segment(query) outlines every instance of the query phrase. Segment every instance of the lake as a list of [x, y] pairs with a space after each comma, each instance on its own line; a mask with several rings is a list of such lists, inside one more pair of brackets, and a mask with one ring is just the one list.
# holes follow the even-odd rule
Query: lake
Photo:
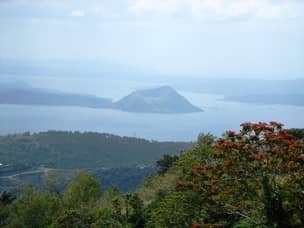
[[[123, 136], [132, 136], [163, 141], [170, 140], [176, 141], [185, 140], [195, 140], [200, 132], [206, 133], [210, 132], [215, 135], [220, 136], [227, 129], [238, 130], [240, 123], [247, 121], [278, 121], [284, 123], [289, 128], [295, 127], [300, 128], [304, 128], [304, 107], [281, 105], [260, 105], [222, 101], [223, 96], [220, 95], [188, 92], [178, 88], [176, 89], [191, 102], [204, 110], [204, 112], [188, 114], [153, 114], [129, 113], [116, 110], [104, 109], [97, 109], [77, 107], [59, 107], [37, 106], [9, 105], [0, 105], [0, 134], [17, 133], [28, 131], [35, 132], [50, 130], [91, 131], [111, 133]], [[74, 93], [81, 93], [90, 94], [102, 97], [109, 97], [116, 101], [136, 89], [142, 89], [160, 86], [165, 84], [171, 85], [165, 82], [163, 83], [141, 82], [121, 79], [117, 80], [103, 77], [75, 77], [67, 75], [61, 76], [31, 76], [5, 75], [1, 74], [0, 79], [7, 81], [18, 81], [25, 82], [34, 87], [56, 90]]]
[[193, 93], [180, 91], [181, 94], [194, 104], [202, 108], [205, 112], [186, 114], [153, 114], [129, 113], [116, 110], [104, 109], [97, 109], [77, 107], [60, 107], [38, 106], [10, 105], [0, 105], [0, 134], [17, 133], [28, 131], [33, 132], [37, 132], [51, 130], [88, 131], [105, 132], [125, 136], [132, 136], [163, 141], [171, 140], [176, 141], [187, 140], [196, 140], [199, 133], [204, 132], [205, 133], [210, 132], [215, 135], [220, 136], [226, 129], [238, 130], [240, 123], [247, 121], [277, 121], [282, 122], [289, 128], [295, 127], [300, 128], [304, 128], [304, 107], [280, 105], [260, 105], [221, 101], [222, 96], [218, 95]]

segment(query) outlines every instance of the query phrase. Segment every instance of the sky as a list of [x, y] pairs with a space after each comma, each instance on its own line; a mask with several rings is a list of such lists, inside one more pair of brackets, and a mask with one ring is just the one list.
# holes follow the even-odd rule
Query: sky
[[43, 62], [62, 61], [92, 61], [107, 62], [129, 66], [147, 71], [159, 72], [164, 75], [176, 75], [182, 77], [188, 76], [230, 78], [287, 79], [304, 78], [304, 0], [298, 0], [89, 0], [0, 0], [0, 59], [8, 61], [16, 60], [21, 61]]

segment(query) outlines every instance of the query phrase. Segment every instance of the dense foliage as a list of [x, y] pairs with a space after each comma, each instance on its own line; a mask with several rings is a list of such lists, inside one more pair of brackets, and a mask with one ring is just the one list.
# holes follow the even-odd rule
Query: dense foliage
[[202, 196], [202, 202], [205, 208], [209, 213], [218, 213], [224, 215], [233, 215], [245, 219], [254, 226], [273, 227], [300, 227], [304, 225], [304, 157], [303, 144], [282, 128], [282, 124], [274, 122], [268, 123], [244, 123], [239, 133], [228, 131], [224, 138], [218, 140], [214, 150], [210, 153], [204, 155], [204, 159], [192, 166], [190, 177], [187, 181], [180, 181], [179, 186], [183, 188], [189, 188]]
[[171, 156], [167, 154], [165, 154], [161, 159], [157, 161], [158, 172], [159, 174], [163, 174], [169, 170], [173, 165], [173, 164], [177, 159], [178, 161], [178, 156], [176, 155]]
[[44, 188], [38, 191], [31, 188], [27, 188], [15, 198], [7, 192], [3, 192], [0, 198], [0, 227], [103, 227], [107, 228], [132, 227], [137, 228], [146, 227], [150, 228], [223, 227], [245, 228], [250, 227], [268, 227], [279, 228], [304, 226], [304, 148], [301, 130], [291, 131], [284, 130], [280, 123], [273, 122], [269, 123], [242, 123], [240, 132], [228, 131], [221, 139], [216, 139], [210, 134], [200, 135], [197, 145], [191, 150], [184, 152], [176, 159], [165, 155], [158, 163], [164, 166], [165, 170], [159, 174], [148, 178], [143, 185], [135, 193], [122, 194], [114, 187], [103, 189], [96, 178], [88, 172], [79, 172], [63, 193], [58, 192], [58, 183], [56, 178], [49, 176]]
[[140, 196], [148, 202], [153, 202], [149, 206], [150, 210], [147, 224], [154, 224], [150, 227], [279, 227], [304, 227], [304, 201], [304, 151], [303, 138], [300, 133], [304, 130], [284, 130], [282, 124], [274, 122], [269, 123], [245, 123], [241, 125], [241, 129], [238, 133], [229, 131], [220, 139], [216, 140], [210, 135], [200, 135], [198, 144], [194, 149], [183, 154], [170, 170], [161, 176], [149, 178], [144, 186], [139, 192]]
[[94, 176], [86, 172], [79, 172], [74, 181], [69, 184], [67, 189], [63, 195], [58, 195], [56, 191], [50, 191], [50, 188], [46, 188], [42, 191], [38, 191], [28, 187], [14, 200], [8, 202], [1, 196], [0, 209], [0, 226], [3, 227], [84, 227], [142, 227], [143, 221], [143, 203], [136, 194], [130, 194], [124, 195], [114, 188], [110, 188], [102, 193], [99, 183]]

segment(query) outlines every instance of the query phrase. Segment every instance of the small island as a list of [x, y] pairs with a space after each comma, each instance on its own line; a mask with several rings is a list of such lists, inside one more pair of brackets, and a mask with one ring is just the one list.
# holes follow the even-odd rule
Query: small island
[[186, 98], [182, 96], [178, 93], [172, 88], [168, 86], [163, 86], [155, 89], [139, 90], [135, 91], [120, 100], [114, 104], [114, 107], [121, 110], [130, 112], [153, 113], [184, 113], [201, 112], [201, 109], [191, 104]]

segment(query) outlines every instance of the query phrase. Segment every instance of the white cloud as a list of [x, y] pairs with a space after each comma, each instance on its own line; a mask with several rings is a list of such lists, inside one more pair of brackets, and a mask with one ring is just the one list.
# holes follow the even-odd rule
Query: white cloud
[[133, 4], [131, 4], [129, 10], [134, 13], [139, 15], [149, 12], [169, 14], [190, 12], [194, 17], [207, 18], [211, 18], [209, 17], [220, 19], [235, 18], [253, 16], [263, 18], [270, 18], [279, 17], [283, 15], [293, 15], [293, 11], [298, 1], [294, 0], [133, 0]]
[[76, 11], [72, 11], [70, 15], [70, 16], [75, 17], [83, 17], [87, 14], [82, 10], [74, 10]]

